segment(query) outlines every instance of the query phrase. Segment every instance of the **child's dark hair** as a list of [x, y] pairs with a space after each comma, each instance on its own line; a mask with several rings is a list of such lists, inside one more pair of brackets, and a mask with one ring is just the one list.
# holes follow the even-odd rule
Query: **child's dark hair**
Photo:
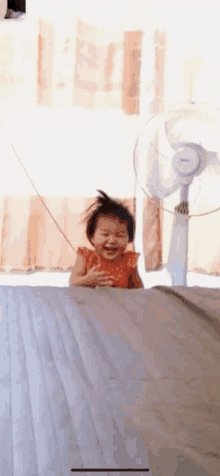
[[[129, 238], [129, 242], [132, 242], [134, 239], [135, 226], [133, 217], [129, 211], [128, 208], [118, 201], [113, 200], [106, 195], [103, 191], [97, 190], [102, 196], [96, 198], [96, 203], [91, 206], [87, 211], [86, 219], [87, 223], [86, 232], [87, 237], [90, 241], [94, 234], [98, 217], [101, 215], [111, 215], [118, 218], [122, 222], [126, 222]], [[95, 210], [89, 212], [90, 209], [95, 207]]]

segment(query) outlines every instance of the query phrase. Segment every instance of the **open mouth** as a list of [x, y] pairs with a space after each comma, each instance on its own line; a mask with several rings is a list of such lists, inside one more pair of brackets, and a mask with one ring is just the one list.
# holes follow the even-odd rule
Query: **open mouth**
[[104, 247], [104, 250], [108, 253], [112, 253], [112, 254], [117, 252], [118, 250], [118, 248], [114, 247], [109, 248], [111, 247]]

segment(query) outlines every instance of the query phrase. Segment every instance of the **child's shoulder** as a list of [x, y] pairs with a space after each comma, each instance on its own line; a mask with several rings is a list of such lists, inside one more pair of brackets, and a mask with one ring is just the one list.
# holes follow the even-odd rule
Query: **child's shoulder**
[[77, 251], [78, 254], [86, 258], [90, 257], [94, 255], [94, 251], [93, 250], [86, 247], [79, 247]]
[[129, 267], [136, 267], [138, 262], [139, 253], [137, 253], [133, 251], [129, 251], [125, 253], [126, 262]]

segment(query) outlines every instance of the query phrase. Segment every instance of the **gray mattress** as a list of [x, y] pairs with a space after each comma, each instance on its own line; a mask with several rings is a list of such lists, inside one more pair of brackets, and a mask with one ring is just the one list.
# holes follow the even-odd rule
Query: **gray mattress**
[[[85, 288], [19, 287], [0, 286], [0, 476], [68, 476], [71, 468], [110, 468], [139, 468], [150, 468], [149, 476], [217, 476], [220, 472], [220, 290], [201, 288], [159, 287], [148, 290], [126, 290], [103, 288], [94, 290]], [[132, 472], [136, 476], [142, 473]]]

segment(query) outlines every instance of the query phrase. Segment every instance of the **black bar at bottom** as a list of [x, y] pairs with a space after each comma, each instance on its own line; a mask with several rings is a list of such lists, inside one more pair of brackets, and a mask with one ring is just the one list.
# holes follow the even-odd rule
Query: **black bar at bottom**
[[104, 468], [106, 469], [98, 468], [79, 468], [77, 469], [75, 468], [70, 470], [73, 472], [148, 472], [150, 471], [149, 468], [145, 468], [141, 469], [139, 468], [135, 469], [129, 468]]

